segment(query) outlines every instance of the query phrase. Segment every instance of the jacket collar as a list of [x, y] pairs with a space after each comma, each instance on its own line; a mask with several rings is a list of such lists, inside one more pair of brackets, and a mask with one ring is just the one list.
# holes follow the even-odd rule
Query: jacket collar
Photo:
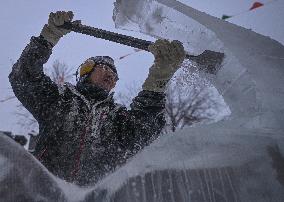
[[92, 103], [95, 103], [104, 100], [108, 97], [109, 94], [110, 93], [100, 87], [96, 85], [92, 84], [88, 82], [81, 82], [79, 81], [76, 86], [76, 88], [86, 99]]
[[[89, 90], [88, 92], [86, 88], [78, 88], [78, 83], [75, 88], [75, 86], [69, 83], [65, 83], [65, 86], [74, 94], [81, 98], [86, 104], [89, 109], [91, 109], [93, 105], [97, 106], [107, 102], [114, 103], [114, 92], [108, 93], [106, 91], [102, 92], [103, 89], [94, 87], [94, 88], [91, 89], [91, 92]], [[93, 93], [92, 96], [90, 96], [91, 94], [92, 93]], [[97, 90], [99, 91], [96, 91]]]

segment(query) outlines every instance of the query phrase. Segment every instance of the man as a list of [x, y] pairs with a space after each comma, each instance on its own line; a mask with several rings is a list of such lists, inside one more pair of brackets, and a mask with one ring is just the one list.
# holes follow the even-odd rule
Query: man
[[114, 103], [110, 90], [114, 87], [118, 79], [117, 72], [113, 60], [107, 56], [98, 56], [89, 59], [80, 66], [80, 77], [76, 86], [67, 83], [61, 89], [47, 76], [43, 72], [43, 64], [46, 63], [52, 52], [52, 48], [56, 45], [60, 38], [70, 31], [57, 27], [67, 22], [72, 21], [73, 13], [60, 11], [50, 14], [48, 22], [43, 28], [39, 37], [32, 37], [31, 42], [27, 45], [18, 61], [14, 65], [9, 77], [14, 93], [21, 102], [33, 115], [39, 123], [40, 138], [35, 150], [35, 156], [54, 174], [68, 181], [81, 185], [89, 185], [96, 182], [106, 174], [112, 171], [117, 167], [125, 163], [127, 159], [157, 138], [165, 123], [164, 115], [165, 101], [164, 93], [166, 84], [176, 71], [183, 60], [185, 55], [183, 47], [179, 41], [169, 42], [165, 40], [159, 40], [149, 48], [155, 57], [155, 63], [150, 69], [149, 74], [143, 85], [143, 89], [133, 100], [130, 111], [123, 106]]

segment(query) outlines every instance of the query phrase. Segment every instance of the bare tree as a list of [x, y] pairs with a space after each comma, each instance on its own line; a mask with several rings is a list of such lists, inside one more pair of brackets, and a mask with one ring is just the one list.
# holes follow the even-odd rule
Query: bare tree
[[190, 126], [196, 123], [200, 122], [209, 121], [213, 121], [216, 117], [220, 110], [225, 107], [225, 104], [215, 88], [209, 81], [205, 75], [205, 73], [200, 72], [196, 66], [188, 60], [185, 60], [180, 69], [175, 75], [169, 84], [166, 93], [166, 125], [163, 132], [166, 133], [170, 131], [174, 131], [178, 128], [182, 129], [186, 126]]
[[[62, 86], [65, 82], [70, 81], [72, 77], [72, 72], [71, 74], [72, 69], [65, 64], [64, 62], [60, 62], [59, 60], [55, 60], [51, 68], [45, 69], [47, 74], [51, 77], [51, 78], [58, 86]], [[17, 110], [16, 114], [19, 118], [18, 122], [16, 123], [18, 124], [24, 129], [28, 131], [33, 133], [37, 133], [38, 131], [38, 124], [36, 120], [34, 118], [25, 108], [22, 104], [17, 105]], [[0, 102], [5, 102], [14, 98], [15, 98], [15, 96], [11, 96], [3, 100], [0, 100]]]
[[51, 73], [51, 78], [57, 85], [61, 86], [65, 83], [64, 82], [70, 81], [73, 75], [72, 73], [72, 69], [67, 66], [64, 62], [60, 62], [59, 60], [55, 60], [52, 66]]
[[170, 85], [167, 90], [166, 95], [166, 118], [167, 122], [164, 130], [167, 132], [169, 130], [174, 132], [177, 128], [182, 128], [185, 126], [191, 126], [192, 124], [206, 120], [214, 119], [215, 110], [211, 110], [217, 107], [218, 103], [214, 98], [210, 89], [206, 86], [188, 86], [188, 89], [184, 89], [187, 87], [182, 86], [182, 79], [176, 79], [175, 83]]
[[[220, 109], [224, 107], [225, 103], [220, 101], [220, 94], [218, 98], [217, 90], [212, 86], [206, 77], [203, 77], [201, 72], [190, 61], [186, 60], [182, 65], [180, 69], [171, 80], [167, 87], [166, 94], [166, 125], [163, 130], [163, 133], [174, 131], [179, 128], [181, 129], [186, 126], [190, 126], [196, 123], [204, 121], [213, 121], [220, 110]], [[137, 83], [132, 83], [134, 84], [128, 86], [126, 91], [124, 93], [120, 92], [116, 97], [117, 101], [127, 106], [130, 104], [132, 99], [141, 89]]]

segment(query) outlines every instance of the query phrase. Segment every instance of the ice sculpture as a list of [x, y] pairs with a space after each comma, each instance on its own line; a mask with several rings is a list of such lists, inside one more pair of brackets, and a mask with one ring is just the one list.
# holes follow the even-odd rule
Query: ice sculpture
[[235, 126], [245, 125], [250, 128], [254, 127], [273, 131], [278, 130], [283, 131], [284, 127], [282, 123], [284, 119], [283, 113], [284, 83], [284, 73], [283, 66], [284, 50], [281, 44], [273, 40], [251, 31], [237, 26], [200, 12], [174, 0], [143, 0], [138, 3], [126, 0], [120, 0], [115, 3], [114, 20], [117, 28], [139, 31], [157, 38], [176, 39], [180, 40], [184, 45], [187, 51], [193, 54], [198, 54], [207, 49], [226, 53], [226, 58], [221, 69], [216, 76], [212, 77], [212, 81], [229, 106], [232, 112], [231, 119], [238, 120], [238, 124], [234, 123]]
[[283, 104], [284, 96], [284, 47], [276, 41], [246, 29], [237, 26], [200, 12], [174, 0], [143, 0], [138, 3], [130, 0], [116, 0], [113, 20], [114, 19], [117, 28], [138, 31], [158, 38], [177, 39], [183, 42], [187, 51], [193, 54], [198, 54], [207, 49], [226, 53], [226, 57], [221, 68], [216, 75], [207, 75], [229, 106], [232, 114], [225, 120], [209, 125], [201, 125], [183, 130], [163, 137], [135, 157], [132, 161], [105, 180], [101, 185], [112, 189], [111, 200], [116, 201], [272, 201], [284, 201], [284, 159], [283, 155], [284, 149], [284, 108]]

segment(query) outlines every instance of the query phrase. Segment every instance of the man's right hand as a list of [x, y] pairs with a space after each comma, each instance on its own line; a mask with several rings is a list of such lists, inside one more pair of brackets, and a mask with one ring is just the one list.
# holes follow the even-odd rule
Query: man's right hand
[[72, 11], [64, 12], [66, 11], [58, 11], [55, 13], [51, 12], [49, 16], [48, 22], [43, 28], [40, 35], [44, 37], [44, 39], [45, 39], [53, 45], [53, 46], [56, 45], [60, 38], [70, 32], [70, 30], [63, 29], [58, 27], [58, 26], [62, 25], [66, 22], [71, 22], [74, 16]]

